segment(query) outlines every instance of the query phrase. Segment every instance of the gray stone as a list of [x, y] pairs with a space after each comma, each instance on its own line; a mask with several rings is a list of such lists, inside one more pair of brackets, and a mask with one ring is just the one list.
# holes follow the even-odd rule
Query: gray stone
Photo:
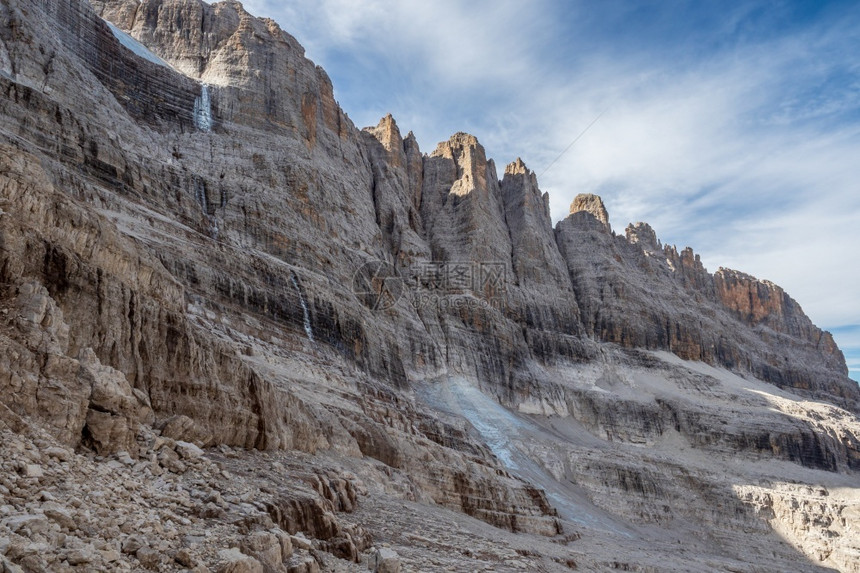
[[375, 566], [374, 571], [377, 573], [400, 573], [401, 569], [401, 564], [398, 554], [394, 551], [388, 548], [382, 547], [376, 552], [375, 561]]
[[196, 561], [188, 548], [181, 548], [176, 552], [174, 556], [174, 560], [181, 565], [190, 569], [196, 565]]
[[75, 520], [69, 512], [69, 511], [61, 507], [45, 508], [45, 516], [55, 522], [63, 528], [69, 531], [74, 531], [76, 528], [76, 524]]
[[218, 556], [221, 563], [217, 569], [217, 573], [263, 573], [264, 570], [262, 564], [256, 559], [250, 556], [243, 554], [238, 548], [232, 548], [219, 551]]
[[313, 557], [306, 554], [295, 554], [284, 563], [287, 573], [320, 573], [320, 567], [317, 561]]
[[83, 565], [91, 563], [96, 560], [96, 554], [92, 546], [86, 546], [79, 549], [75, 549], [66, 554], [66, 559], [70, 565], [75, 566]]
[[296, 549], [305, 550], [309, 550], [313, 548], [311, 541], [300, 532], [296, 534], [290, 536], [291, 545]]
[[189, 460], [193, 460], [204, 456], [205, 452], [193, 443], [181, 441], [176, 441], [176, 451], [182, 459]]
[[245, 554], [251, 556], [260, 561], [263, 566], [267, 568], [276, 568], [280, 566], [283, 561], [282, 547], [281, 542], [276, 535], [268, 532], [256, 532], [250, 534], [241, 541], [240, 549]]
[[45, 454], [49, 457], [54, 458], [62, 462], [66, 462], [70, 460], [73, 454], [64, 448], [58, 447], [50, 447], [45, 450]]
[[27, 514], [11, 516], [0, 521], [0, 525], [7, 527], [12, 532], [27, 536], [38, 533], [41, 533], [48, 529], [50, 524], [44, 515], [34, 515]]
[[41, 466], [36, 464], [27, 464], [25, 467], [24, 475], [29, 478], [40, 478], [44, 476], [44, 472]]
[[135, 554], [140, 548], [149, 546], [149, 544], [145, 537], [135, 534], [127, 537], [122, 544], [122, 552], [126, 554]]
[[0, 555], [0, 573], [24, 573], [24, 569], [18, 565], [13, 563], [4, 557]]
[[146, 547], [142, 547], [136, 551], [135, 556], [143, 568], [153, 570], [161, 570], [162, 555], [156, 550]]

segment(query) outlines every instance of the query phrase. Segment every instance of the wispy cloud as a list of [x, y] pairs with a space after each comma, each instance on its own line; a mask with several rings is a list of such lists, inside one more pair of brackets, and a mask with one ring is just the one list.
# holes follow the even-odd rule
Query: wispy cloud
[[[751, 0], [730, 6], [677, 0], [658, 3], [622, 2], [475, 1], [401, 2], [390, 0], [297, 0], [286, 5], [268, 0], [245, 1], [250, 11], [273, 17], [306, 46], [309, 56], [328, 69], [342, 105], [358, 125], [374, 125], [381, 115], [392, 111], [403, 129], [414, 130], [425, 152], [459, 129], [475, 133], [501, 165], [520, 155], [539, 174], [601, 111], [607, 111], [580, 141], [541, 177], [541, 188], [550, 192], [555, 219], [563, 217], [575, 193], [592, 191], [603, 195], [617, 231], [632, 221], [650, 221], [665, 242], [694, 246], [710, 269], [729, 265], [778, 283], [797, 299], [816, 322], [830, 328], [860, 323], [860, 298], [855, 295], [860, 279], [860, 253], [856, 236], [860, 215], [860, 66], [860, 7], [838, 2], [775, 4]], [[857, 368], [860, 350], [837, 328], [837, 338]]]

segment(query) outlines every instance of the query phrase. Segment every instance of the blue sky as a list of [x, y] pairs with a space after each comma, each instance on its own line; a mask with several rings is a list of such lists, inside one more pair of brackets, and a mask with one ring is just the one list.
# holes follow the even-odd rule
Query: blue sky
[[[628, 222], [649, 221], [664, 242], [693, 247], [713, 273], [720, 265], [738, 269], [784, 286], [818, 325], [832, 331], [846, 355], [853, 379], [860, 379], [860, 71], [860, 2], [714, 1], [637, 1], [373, 0], [247, 0], [244, 6], [255, 15], [272, 17], [305, 46], [308, 56], [326, 69], [334, 82], [336, 98], [358, 127], [373, 125], [390, 111], [404, 132], [412, 130], [426, 153], [457, 130], [476, 134], [500, 169], [519, 156], [538, 174], [541, 188], [550, 193], [554, 220], [564, 217], [575, 194], [590, 191], [604, 197], [614, 229], [621, 233]], [[600, 119], [553, 165], [553, 160], [601, 113]]]

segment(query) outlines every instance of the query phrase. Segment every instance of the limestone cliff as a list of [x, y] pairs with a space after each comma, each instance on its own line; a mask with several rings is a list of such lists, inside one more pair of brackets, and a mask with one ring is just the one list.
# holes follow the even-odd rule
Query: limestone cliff
[[667, 349], [681, 357], [741, 369], [782, 387], [788, 387], [856, 409], [856, 385], [848, 379], [843, 355], [833, 343], [831, 335], [815, 327], [796, 303], [774, 284], [734, 271], [720, 268], [713, 276], [704, 269], [698, 256], [689, 247], [680, 252], [673, 246], [662, 246], [650, 226], [644, 223], [628, 226], [625, 238], [610, 233], [605, 209], [598, 197], [576, 197], [571, 207], [571, 215], [556, 226], [556, 234], [583, 311], [583, 321], [587, 331], [600, 339], [631, 347]]
[[[348, 570], [362, 560], [387, 561], [373, 537], [400, 545], [403, 559], [416, 568], [472, 569], [474, 560], [499, 568], [630, 567], [687, 570], [689, 563], [675, 554], [678, 543], [691, 544], [698, 569], [754, 570], [764, 558], [780, 569], [818, 570], [814, 562], [798, 564], [798, 552], [838, 568], [851, 562], [855, 502], [844, 492], [860, 470], [860, 395], [830, 334], [818, 330], [781, 288], [735, 271], [708, 273], [692, 250], [662, 245], [649, 225], [640, 222], [616, 236], [599, 196], [579, 196], [555, 228], [535, 174], [517, 159], [500, 174], [476, 137], [458, 132], [428, 155], [387, 115], [377, 126], [358, 130], [336, 103], [328, 77], [276, 23], [252, 17], [238, 2], [203, 3], [198, 0], [0, 0], [0, 385], [0, 416], [16, 457], [51, 446], [66, 462], [51, 465], [41, 503], [69, 503], [63, 481], [81, 483], [104, 462], [142, 472], [146, 494], [158, 497], [163, 479], [190, 492], [193, 517], [169, 518], [189, 529], [203, 522], [217, 529], [222, 553], [202, 548], [190, 531], [163, 538], [160, 557], [129, 541], [131, 525], [109, 534], [62, 520], [69, 507], [40, 506], [32, 524], [18, 514], [33, 509], [31, 463], [10, 460], [0, 508], [0, 555], [33, 570], [80, 565], [107, 568], [128, 559], [163, 570], [195, 561], [230, 570], [237, 563], [279, 571]], [[434, 537], [403, 538], [380, 519], [403, 520], [406, 506]], [[39, 556], [26, 543], [59, 547], [61, 532], [92, 540], [92, 555], [74, 546]], [[448, 519], [481, 541], [482, 553], [450, 538]], [[506, 530], [514, 555], [501, 553], [485, 523]], [[834, 496], [799, 513], [791, 509], [794, 498], [815, 499], [822, 490]], [[225, 502], [210, 485], [217, 475], [227, 481]], [[122, 472], [112, 492], [135, 492]], [[708, 530], [695, 542], [688, 532], [703, 520]], [[801, 492], [782, 478], [822, 489]], [[622, 547], [616, 562], [599, 547]], [[463, 552], [444, 557], [434, 543]], [[593, 540], [590, 551], [575, 543], [581, 535]], [[802, 518], [824, 525], [799, 527]]]

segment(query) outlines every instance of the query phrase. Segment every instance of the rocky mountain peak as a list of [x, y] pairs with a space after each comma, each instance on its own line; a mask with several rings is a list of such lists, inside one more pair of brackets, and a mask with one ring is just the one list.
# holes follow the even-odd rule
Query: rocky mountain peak
[[526, 166], [522, 159], [518, 157], [515, 161], [507, 165], [505, 169], [505, 175], [525, 175], [531, 173], [531, 172]]
[[574, 215], [583, 212], [591, 215], [605, 227], [607, 231], [610, 230], [609, 217], [608, 213], [600, 196], [592, 194], [579, 194], [574, 199], [570, 206], [570, 215]]
[[719, 267], [715, 274], [722, 276], [724, 279], [733, 281], [746, 282], [762, 283], [770, 287], [777, 286], [769, 281], [760, 279], [750, 274], [737, 270], [726, 267]]
[[631, 244], [638, 244], [647, 252], [652, 253], [661, 251], [662, 247], [653, 228], [648, 223], [640, 222], [629, 224], [625, 231], [627, 239]]
[[[450, 137], [448, 141], [440, 142], [430, 157], [434, 158], [452, 159], [456, 170], [456, 181], [450, 188], [450, 193], [457, 195], [466, 195], [476, 190], [486, 195], [497, 180], [494, 162], [487, 159], [485, 149], [474, 135], [458, 132]], [[493, 180], [493, 184], [487, 184]]]
[[405, 166], [407, 158], [406, 147], [396, 122], [391, 114], [386, 114], [375, 127], [367, 127], [362, 130], [369, 134], [379, 142], [386, 153], [386, 157], [387, 163], [394, 167], [400, 168]]
[[185, 76], [174, 79], [174, 83], [188, 79], [202, 83], [196, 90], [207, 89], [211, 100], [211, 113], [216, 124], [235, 123], [258, 129], [299, 131], [308, 148], [312, 149], [323, 139], [330, 145], [355, 128], [335, 103], [331, 82], [324, 70], [305, 58], [303, 47], [272, 20], [255, 18], [238, 2], [230, 1], [208, 4], [199, 0], [92, 0], [93, 8], [98, 15], [113, 23]]
[[136, 38], [189, 77], [198, 78], [205, 76], [210, 83], [222, 85], [229, 83], [229, 76], [222, 74], [207, 73], [210, 62], [229, 44], [230, 49], [243, 52], [247, 50], [249, 38], [259, 32], [261, 37], [268, 37], [276, 28], [264, 20], [251, 17], [239, 2], [230, 1], [208, 4], [200, 0], [93, 0], [92, 4], [96, 12]]
[[505, 219], [513, 246], [513, 265], [517, 276], [523, 284], [540, 284], [546, 288], [557, 288], [567, 292], [570, 288], [570, 283], [553, 234], [549, 206], [549, 194], [540, 192], [536, 175], [518, 158], [507, 166], [500, 187], [505, 213]]
[[536, 176], [525, 164], [520, 157], [506, 166], [501, 184], [501, 188], [504, 200], [509, 210], [516, 204], [518, 208], [532, 213], [539, 214], [539, 218], [530, 223], [536, 223], [539, 219], [541, 227], [550, 222], [549, 201], [549, 195], [540, 191]]
[[464, 132], [457, 132], [447, 140], [439, 143], [436, 148], [430, 155], [433, 157], [442, 157], [453, 158], [457, 155], [466, 152], [471, 149], [478, 150], [485, 158], [485, 152], [483, 147], [475, 136]]
[[367, 127], [363, 130], [373, 135], [383, 146], [387, 151], [391, 152], [395, 150], [403, 152], [403, 139], [393, 116], [389, 113], [380, 120], [376, 127]]

